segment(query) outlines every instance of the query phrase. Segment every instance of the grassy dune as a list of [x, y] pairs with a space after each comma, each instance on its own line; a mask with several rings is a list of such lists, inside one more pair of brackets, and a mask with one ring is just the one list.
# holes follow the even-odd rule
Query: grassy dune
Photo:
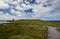
[[48, 21], [36, 20], [18, 20], [14, 22], [17, 22], [18, 25], [20, 22], [20, 25], [36, 25], [47, 26], [60, 26], [60, 22]]
[[47, 30], [46, 26], [59, 26], [60, 24], [58, 23], [46, 21], [38, 20], [18, 20], [14, 21], [8, 21], [12, 23], [0, 24], [0, 39], [46, 39], [47, 34]]

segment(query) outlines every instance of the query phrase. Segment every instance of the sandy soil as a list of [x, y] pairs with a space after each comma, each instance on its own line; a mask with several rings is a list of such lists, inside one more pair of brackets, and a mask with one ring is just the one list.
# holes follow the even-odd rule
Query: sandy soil
[[60, 32], [56, 30], [56, 27], [48, 27], [48, 38], [46, 39], [60, 39]]

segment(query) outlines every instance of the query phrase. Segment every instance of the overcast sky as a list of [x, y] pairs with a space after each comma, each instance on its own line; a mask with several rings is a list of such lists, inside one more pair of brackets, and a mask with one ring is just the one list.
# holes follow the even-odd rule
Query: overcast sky
[[49, 20], [60, 20], [60, 0], [0, 0], [0, 20], [5, 20], [18, 19], [36, 19]]

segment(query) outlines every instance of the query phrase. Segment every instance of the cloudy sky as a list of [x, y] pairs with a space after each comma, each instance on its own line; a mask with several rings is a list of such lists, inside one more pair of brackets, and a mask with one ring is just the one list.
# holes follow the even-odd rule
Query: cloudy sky
[[9, 20], [14, 19], [36, 19], [49, 20], [60, 20], [60, 0], [0, 0], [0, 20], [7, 20], [11, 19]]

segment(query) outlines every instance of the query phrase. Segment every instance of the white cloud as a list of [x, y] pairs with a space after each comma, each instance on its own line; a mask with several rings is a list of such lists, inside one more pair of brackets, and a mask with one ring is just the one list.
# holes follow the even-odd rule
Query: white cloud
[[0, 12], [0, 15], [4, 14], [4, 12]]
[[22, 2], [24, 1], [22, 0], [2, 0], [10, 4], [15, 5], [19, 5], [21, 1]]
[[10, 20], [15, 19], [16, 20], [21, 19], [23, 18], [18, 16], [17, 18], [17, 16], [13, 16], [7, 13], [5, 14], [0, 14], [0, 20]]
[[19, 11], [17, 11], [13, 9], [11, 9], [10, 13], [21, 16], [23, 14]]
[[19, 10], [23, 11], [24, 9], [24, 8], [18, 5], [14, 8], [17, 10]]
[[14, 14], [19, 17], [27, 17], [25, 16], [26, 14], [19, 11], [14, 10], [16, 9], [12, 9], [11, 8], [10, 13]]
[[14, 8], [17, 10], [21, 10], [22, 11], [32, 8], [32, 6], [31, 5], [27, 5], [23, 3], [20, 5], [18, 5]]
[[0, 1], [0, 9], [4, 9], [9, 8], [9, 5], [3, 1], [1, 0]]
[[47, 15], [46, 13], [44, 17], [54, 17], [52, 18], [60, 16], [60, 13], [56, 13], [52, 14], [47, 13]]
[[[27, 18], [30, 14], [25, 14], [24, 10], [32, 9], [34, 15], [31, 16], [31, 17], [29, 17], [29, 19], [31, 18], [31, 19], [36, 19], [36, 18], [38, 19], [41, 18], [41, 17], [44, 18], [44, 17], [56, 17], [56, 16], [59, 16], [60, 12], [58, 12], [58, 9], [57, 12], [54, 13], [53, 15], [50, 11], [54, 10], [54, 9], [59, 7], [60, 8], [59, 6], [60, 6], [60, 0], [35, 0], [36, 1], [36, 3], [38, 3], [38, 4], [31, 4], [28, 1], [25, 1], [26, 4], [23, 3], [23, 0], [16, 0], [14, 1], [14, 0], [0, 0], [0, 9], [6, 9], [6, 8], [9, 8], [9, 5], [8, 4], [11, 4], [12, 6], [10, 7], [11, 8], [10, 13], [17, 15], [17, 16], [12, 16], [8, 14], [6, 15], [5, 13], [4, 15], [2, 14], [3, 12], [0, 12], [0, 17], [2, 15], [3, 18], [5, 16], [5, 18], [8, 18], [9, 19], [9, 18], [14, 18], [14, 19], [16, 18], [16, 19], [23, 19], [24, 18], [24, 19], [27, 19]], [[49, 4], [51, 4], [50, 6]], [[44, 5], [46, 6], [44, 7]], [[9, 16], [11, 16], [11, 17], [9, 17]], [[15, 9], [17, 9], [15, 10]], [[32, 0], [31, 1], [32, 1]], [[28, 5], [27, 4], [28, 4]], [[14, 8], [14, 9], [13, 9]], [[59, 14], [58, 14], [59, 13]], [[7, 16], [8, 16], [8, 17]], [[8, 17], [9, 17], [9, 18]]]
[[5, 14], [0, 14], [0, 20], [9, 20], [10, 18], [10, 20], [16, 17], [12, 16], [11, 16], [7, 13]]
[[36, 0], [37, 3], [43, 3], [49, 0]]

